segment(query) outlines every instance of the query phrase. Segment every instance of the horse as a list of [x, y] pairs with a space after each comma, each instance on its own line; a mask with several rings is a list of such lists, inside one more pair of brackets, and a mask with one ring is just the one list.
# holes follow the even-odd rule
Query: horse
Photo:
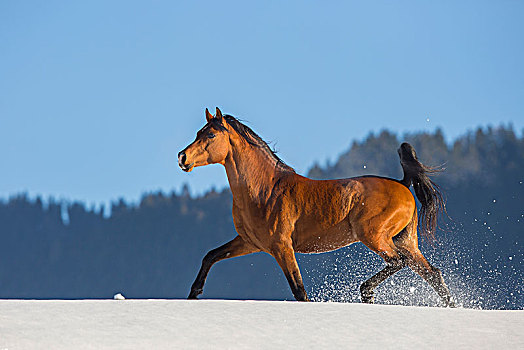
[[[315, 180], [297, 174], [294, 169], [283, 162], [260, 136], [233, 116], [224, 114], [217, 108], [213, 116], [206, 108], [206, 124], [197, 132], [195, 140], [178, 154], [178, 165], [184, 172], [190, 172], [196, 167], [222, 163], [225, 169], [233, 198], [232, 213], [237, 236], [223, 245], [208, 252], [203, 259], [201, 267], [189, 293], [188, 299], [196, 299], [202, 292], [209, 271], [216, 262], [257, 252], [265, 252], [274, 257], [282, 270], [297, 301], [309, 301], [294, 253], [319, 253], [332, 251], [360, 241], [384, 259], [386, 266], [360, 286], [361, 302], [374, 304], [374, 289], [382, 282], [403, 268], [408, 266], [425, 280], [438, 294], [443, 306], [454, 307], [454, 302], [439, 269], [431, 265], [422, 254], [418, 247], [417, 226], [425, 235], [432, 236], [436, 228], [438, 215], [445, 209], [442, 194], [439, 187], [428, 177], [438, 169], [425, 166], [418, 159], [414, 149], [409, 143], [403, 143], [398, 150], [404, 175], [402, 180], [370, 175], [345, 179]], [[414, 186], [415, 194], [421, 204], [419, 223], [415, 198], [409, 189], [410, 185]]]

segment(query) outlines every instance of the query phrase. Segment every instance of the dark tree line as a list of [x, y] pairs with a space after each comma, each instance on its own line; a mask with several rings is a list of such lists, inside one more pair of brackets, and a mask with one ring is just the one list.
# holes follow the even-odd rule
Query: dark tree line
[[[231, 195], [228, 189], [218, 192], [213, 190], [201, 197], [191, 198], [186, 191], [172, 194], [152, 193], [144, 195], [139, 203], [127, 203], [121, 200], [112, 204], [110, 217], [105, 217], [101, 210], [88, 209], [83, 203], [35, 199], [20, 195], [0, 202], [0, 298], [107, 298], [118, 292], [132, 298], [178, 298], [186, 296], [204, 255], [209, 250], [231, 239], [235, 235], [231, 214]], [[524, 137], [518, 137], [510, 127], [479, 129], [458, 138], [449, 146], [441, 132], [408, 134], [401, 138], [387, 131], [368, 136], [363, 142], [356, 142], [332, 164], [313, 166], [308, 175], [314, 178], [332, 178], [374, 174], [398, 178], [402, 176], [396, 149], [402, 141], [409, 141], [415, 148], [421, 161], [430, 165], [442, 165], [447, 169], [435, 178], [447, 194], [447, 207], [450, 219], [444, 219], [437, 245], [422, 242], [422, 248], [431, 261], [442, 269], [453, 292], [464, 306], [492, 308], [522, 308], [524, 304], [523, 280], [524, 178]], [[301, 255], [299, 259], [308, 292], [316, 300], [358, 301], [358, 285], [381, 267], [382, 261], [359, 243], [332, 253], [317, 255]], [[287, 283], [273, 259], [261, 253], [220, 262], [212, 268], [203, 297], [264, 299], [292, 299]], [[419, 277], [406, 269], [378, 289], [377, 302], [413, 305], [436, 305], [438, 299]]]

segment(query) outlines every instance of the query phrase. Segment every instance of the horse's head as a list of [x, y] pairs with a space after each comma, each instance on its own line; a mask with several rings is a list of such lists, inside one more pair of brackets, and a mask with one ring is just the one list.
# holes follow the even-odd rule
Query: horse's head
[[224, 163], [230, 148], [228, 130], [220, 110], [216, 107], [216, 114], [214, 117], [206, 108], [206, 125], [198, 131], [194, 141], [178, 154], [178, 164], [182, 170], [189, 172], [195, 167], [218, 163]]

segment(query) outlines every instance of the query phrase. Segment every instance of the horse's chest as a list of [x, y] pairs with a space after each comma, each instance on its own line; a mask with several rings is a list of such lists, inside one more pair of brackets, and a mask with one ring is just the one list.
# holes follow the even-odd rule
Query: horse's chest
[[233, 216], [236, 229], [238, 234], [245, 240], [261, 249], [265, 250], [269, 244], [269, 238], [270, 238], [273, 226], [270, 213], [269, 214], [265, 208], [262, 209], [254, 205], [246, 205], [241, 208], [233, 206]]

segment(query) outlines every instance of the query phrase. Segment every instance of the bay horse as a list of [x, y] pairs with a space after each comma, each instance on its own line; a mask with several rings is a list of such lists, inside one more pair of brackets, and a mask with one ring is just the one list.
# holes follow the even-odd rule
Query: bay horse
[[178, 154], [178, 164], [183, 171], [190, 172], [196, 167], [219, 163], [224, 166], [233, 197], [232, 213], [237, 236], [229, 242], [208, 252], [203, 259], [200, 270], [192, 286], [188, 299], [196, 299], [203, 291], [204, 283], [212, 265], [221, 260], [259, 252], [266, 252], [274, 257], [284, 273], [294, 296], [298, 301], [309, 301], [294, 253], [318, 253], [332, 251], [359, 241], [386, 260], [386, 267], [364, 282], [360, 288], [362, 302], [374, 303], [374, 289], [382, 282], [403, 268], [408, 266], [421, 276], [439, 294], [443, 306], [455, 306], [439, 269], [432, 266], [424, 257], [418, 247], [417, 227], [418, 223], [416, 202], [408, 187], [413, 184], [415, 193], [421, 204], [420, 217], [420, 228], [423, 233], [433, 236], [437, 222], [437, 216], [445, 207], [439, 187], [428, 177], [436, 170], [420, 163], [412, 146], [403, 142], [398, 151], [405, 178], [398, 180], [376, 176], [369, 176], [332, 180], [313, 180], [300, 175], [282, 161], [256, 133], [231, 115], [223, 115], [217, 107], [214, 117], [206, 108], [206, 125], [197, 132], [196, 139]]

